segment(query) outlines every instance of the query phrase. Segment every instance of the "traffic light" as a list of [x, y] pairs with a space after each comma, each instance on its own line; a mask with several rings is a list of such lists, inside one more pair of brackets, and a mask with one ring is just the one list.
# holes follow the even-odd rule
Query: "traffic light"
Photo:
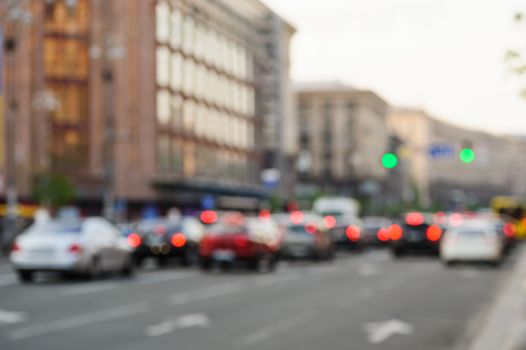
[[459, 158], [463, 164], [469, 164], [474, 162], [476, 158], [476, 155], [474, 150], [470, 142], [464, 142], [462, 147], [459, 153]]
[[383, 155], [381, 159], [382, 166], [387, 169], [391, 169], [395, 168], [398, 164], [398, 156], [395, 154], [391, 152], [390, 152], [383, 154]]

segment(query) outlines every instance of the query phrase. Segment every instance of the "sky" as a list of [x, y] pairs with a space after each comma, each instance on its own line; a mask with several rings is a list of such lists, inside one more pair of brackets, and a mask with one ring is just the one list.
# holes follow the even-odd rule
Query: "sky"
[[526, 134], [526, 100], [517, 96], [521, 86], [526, 87], [526, 76], [522, 80], [509, 74], [504, 58], [506, 50], [526, 47], [526, 26], [522, 27], [513, 22], [513, 16], [518, 10], [526, 11], [526, 1], [522, 0], [263, 0], [274, 10], [292, 23], [298, 30], [292, 45], [292, 75], [294, 80], [301, 82], [338, 80], [356, 87], [374, 90], [387, 100], [391, 105], [423, 108], [436, 117], [461, 125], [496, 133]]

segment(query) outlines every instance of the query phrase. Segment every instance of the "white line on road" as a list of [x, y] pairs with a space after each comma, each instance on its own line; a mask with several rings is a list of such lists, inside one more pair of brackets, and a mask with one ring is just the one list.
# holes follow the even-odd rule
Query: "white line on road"
[[22, 312], [14, 311], [0, 310], [0, 325], [5, 324], [14, 324], [24, 322], [28, 319], [27, 318], [26, 314]]
[[90, 325], [99, 323], [100, 322], [112, 320], [138, 314], [148, 311], [149, 307], [147, 303], [143, 302], [144, 303], [135, 303], [91, 313], [44, 323], [14, 330], [8, 333], [9, 340], [21, 340], [33, 337], [40, 336]]
[[70, 288], [66, 290], [61, 294], [64, 296], [73, 296], [89, 294], [105, 291], [117, 289], [117, 284], [111, 283], [113, 284], [88, 284]]
[[278, 335], [286, 332], [302, 324], [310, 321], [315, 319], [315, 311], [309, 311], [281, 321], [270, 326], [256, 331], [236, 341], [236, 346], [240, 348], [244, 348], [253, 346], [257, 344], [265, 341]]
[[170, 303], [175, 306], [177, 306], [192, 303], [198, 301], [209, 299], [212, 299], [216, 297], [224, 296], [237, 293], [246, 290], [248, 284], [239, 282], [234, 282], [232, 283], [227, 283], [219, 285], [214, 285], [202, 288], [195, 290], [173, 294], [170, 298]]
[[182, 273], [167, 273], [151, 275], [144, 275], [144, 279], [142, 276], [138, 283], [140, 285], [148, 285], [166, 282], [178, 280], [196, 276], [199, 274], [195, 272], [186, 272]]
[[198, 328], [205, 328], [209, 327], [210, 323], [208, 316], [202, 313], [195, 313], [181, 316], [173, 320], [168, 320], [152, 326], [147, 327], [146, 332], [147, 336], [156, 337], [171, 333], [175, 331], [180, 329], [200, 327]]
[[301, 277], [297, 274], [289, 274], [281, 275], [277, 274], [279, 275], [266, 276], [259, 279], [255, 281], [255, 286], [258, 287], [265, 287], [274, 285], [299, 279]]

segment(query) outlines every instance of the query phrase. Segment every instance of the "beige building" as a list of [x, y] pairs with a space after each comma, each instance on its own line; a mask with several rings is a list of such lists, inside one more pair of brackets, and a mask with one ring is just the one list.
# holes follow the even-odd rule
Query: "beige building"
[[[521, 195], [524, 191], [524, 159], [520, 149], [524, 145], [520, 139], [502, 135], [497, 135], [465, 128], [434, 118], [421, 109], [394, 108], [388, 118], [388, 127], [396, 134], [405, 141], [406, 146], [401, 155], [409, 160], [411, 175], [421, 194], [425, 204], [440, 202], [446, 205], [448, 201], [468, 201], [484, 203], [493, 196], [499, 194], [510, 194]], [[475, 153], [475, 160], [471, 163], [466, 164], [460, 160], [459, 153], [463, 148], [472, 148]]]
[[388, 171], [381, 166], [381, 157], [389, 148], [389, 136], [386, 124], [388, 105], [381, 97], [371, 91], [357, 89], [338, 83], [298, 84], [296, 91], [298, 110], [300, 152], [298, 162], [298, 170], [303, 179], [327, 185], [335, 184], [356, 194], [361, 191], [378, 193]]

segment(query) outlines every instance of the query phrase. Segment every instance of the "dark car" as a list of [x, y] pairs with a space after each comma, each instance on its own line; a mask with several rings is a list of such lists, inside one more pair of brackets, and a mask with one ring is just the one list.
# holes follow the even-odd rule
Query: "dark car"
[[236, 265], [245, 265], [250, 269], [256, 271], [265, 268], [269, 270], [273, 270], [277, 264], [281, 242], [281, 233], [279, 227], [272, 219], [246, 218], [236, 215], [235, 220], [225, 219], [209, 227], [206, 234], [203, 238], [199, 247], [199, 256], [201, 268], [206, 271], [211, 269], [216, 263], [222, 270], [227, 270]]
[[[330, 230], [335, 247], [339, 248], [355, 250], [361, 250], [364, 246], [362, 241], [362, 237], [363, 223], [361, 219], [354, 217], [341, 216], [336, 218], [332, 229]], [[327, 216], [323, 219], [327, 221]]]
[[315, 261], [324, 260], [330, 260], [334, 258], [334, 248], [332, 238], [330, 233], [326, 226], [322, 217], [315, 213], [295, 211], [289, 214], [276, 214], [274, 217], [279, 225], [283, 228], [284, 236], [281, 252], [282, 258], [295, 259], [311, 259]]
[[416, 212], [412, 212], [405, 215], [399, 224], [393, 224], [389, 229], [389, 233], [393, 254], [397, 257], [412, 253], [418, 254], [419, 253], [438, 255], [439, 251], [439, 244], [445, 227], [435, 223], [433, 215]]
[[361, 238], [362, 244], [365, 246], [385, 246], [389, 245], [390, 241], [389, 233], [389, 229], [392, 223], [389, 219], [382, 217], [374, 217], [370, 216], [363, 219], [363, 228]]
[[184, 217], [177, 219], [150, 219], [142, 221], [136, 226], [136, 231], [128, 235], [128, 242], [134, 249], [134, 254], [136, 262], [140, 267], [146, 258], [153, 258], [157, 260], [159, 266], [164, 266], [168, 263], [170, 259], [177, 259], [183, 266], [187, 266], [197, 262], [198, 245], [204, 233], [204, 227], [198, 220], [192, 217]]

